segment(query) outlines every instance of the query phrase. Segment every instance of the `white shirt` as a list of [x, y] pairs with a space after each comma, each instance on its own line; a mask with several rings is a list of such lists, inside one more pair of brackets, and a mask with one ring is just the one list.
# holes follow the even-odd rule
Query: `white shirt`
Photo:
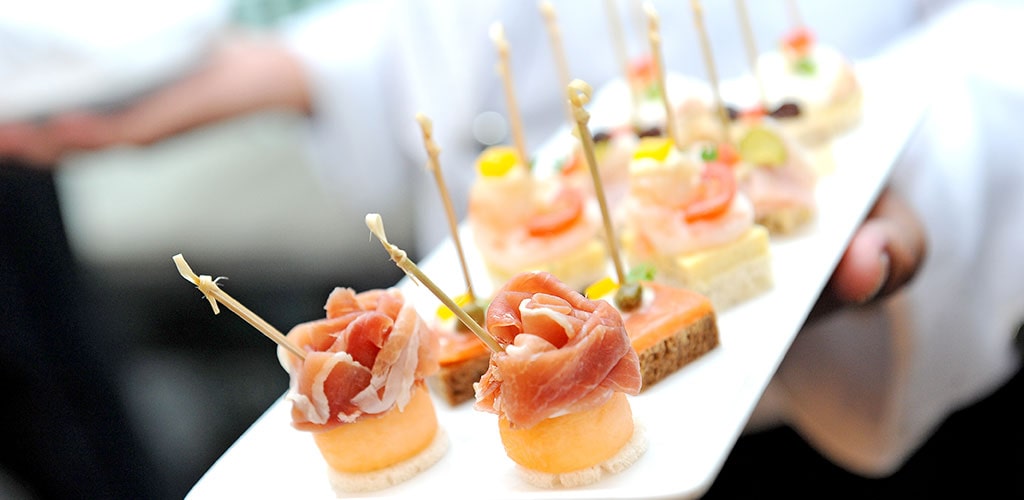
[[[1010, 64], [1020, 46], [1024, 7], [1014, 2], [964, 2], [926, 25], [939, 2], [834, 2], [801, 3], [803, 17], [822, 41], [834, 45], [854, 60], [872, 58], [893, 68], [893, 78], [917, 78], [936, 95], [932, 113], [893, 175], [892, 185], [922, 217], [928, 235], [929, 255], [914, 283], [892, 299], [878, 306], [845, 311], [806, 329], [797, 338], [765, 394], [776, 413], [837, 464], [866, 475], [894, 472], [948, 414], [993, 390], [1019, 367], [1011, 338], [1024, 316], [1024, 280], [1005, 277], [1017, 267], [1024, 241], [1024, 199], [1016, 194], [1024, 184], [1024, 170], [1014, 164], [1024, 151], [1024, 143], [1005, 133], [1024, 109], [1024, 76]], [[567, 122], [562, 91], [542, 17], [532, 4], [493, 1], [439, 2], [378, 0], [354, 1], [313, 11], [290, 28], [288, 41], [307, 64], [315, 90], [316, 117], [310, 134], [326, 180], [354, 205], [383, 214], [392, 242], [408, 242], [415, 235], [420, 253], [432, 248], [448, 233], [436, 187], [424, 168], [427, 159], [414, 115], [421, 111], [433, 121], [445, 176], [461, 218], [476, 156], [484, 146], [472, 138], [473, 120], [489, 109], [508, 116], [489, 27], [495, 20], [504, 23], [511, 56], [511, 66], [528, 148], [536, 148]], [[590, 1], [554, 2], [571, 73], [597, 87], [620, 75], [602, 3]], [[706, 77], [688, 2], [654, 2], [661, 20], [666, 66], [673, 72]], [[720, 77], [741, 76], [748, 68], [733, 3], [708, 1], [704, 10]], [[790, 25], [783, 3], [748, 2], [760, 48], [767, 51]], [[634, 28], [633, 3], [619, 3], [632, 55], [647, 47]], [[357, 212], [348, 227], [358, 231], [363, 219]]]

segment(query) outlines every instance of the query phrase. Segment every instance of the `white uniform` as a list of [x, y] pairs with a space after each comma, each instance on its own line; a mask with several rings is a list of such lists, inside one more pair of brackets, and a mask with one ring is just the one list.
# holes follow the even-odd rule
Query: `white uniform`
[[[936, 2], [804, 2], [802, 16], [822, 41], [836, 46], [855, 61], [873, 57], [892, 68], [892, 78], [915, 78], [936, 95], [930, 117], [893, 174], [893, 187], [917, 210], [927, 229], [929, 253], [915, 281], [901, 293], [880, 306], [845, 311], [800, 333], [767, 392], [780, 416], [836, 463], [867, 476], [895, 471], [949, 413], [987, 394], [1015, 372], [1020, 359], [1013, 347], [1013, 335], [1024, 316], [1024, 280], [1008, 278], [1024, 249], [1024, 170], [1014, 164], [1024, 151], [1024, 143], [1006, 134], [1024, 110], [1024, 72], [1014, 68], [1012, 51], [1023, 45], [1024, 6], [1018, 3], [963, 2], [932, 19]], [[512, 73], [529, 149], [537, 147], [567, 122], [562, 89], [540, 12], [521, 2], [432, 2], [377, 0], [353, 1], [311, 12], [290, 27], [288, 42], [307, 63], [315, 91], [313, 140], [325, 180], [360, 207], [383, 213], [392, 241], [411, 241], [414, 229], [420, 253], [431, 248], [448, 234], [435, 184], [423, 170], [426, 158], [414, 115], [421, 111], [433, 120], [446, 178], [462, 217], [476, 156], [484, 146], [472, 136], [473, 121], [488, 109], [508, 116], [489, 27], [494, 20], [504, 23], [512, 60]], [[555, 2], [572, 78], [584, 78], [596, 88], [621, 74], [601, 3], [591, 1]], [[667, 67], [674, 72], [706, 77], [688, 2], [657, 2]], [[706, 19], [721, 78], [740, 76], [748, 67], [732, 2], [705, 2]], [[779, 36], [791, 26], [783, 3], [748, 2], [761, 50], [774, 49]], [[632, 55], [645, 49], [647, 40], [637, 34], [633, 3], [620, 3]], [[353, 214], [352, 228], [361, 228], [362, 214]]]

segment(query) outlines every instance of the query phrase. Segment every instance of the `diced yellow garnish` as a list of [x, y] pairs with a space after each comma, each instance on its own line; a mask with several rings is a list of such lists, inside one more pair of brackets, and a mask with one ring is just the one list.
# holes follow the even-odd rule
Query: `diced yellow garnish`
[[671, 139], [660, 137], [644, 137], [638, 143], [634, 152], [633, 159], [650, 158], [660, 162], [665, 161], [673, 146]]
[[755, 125], [741, 138], [738, 144], [738, 151], [742, 160], [756, 165], [769, 166], [780, 166], [786, 163], [787, 151], [784, 142], [776, 133], [762, 126]]
[[607, 276], [589, 286], [585, 290], [585, 296], [590, 299], [594, 300], [605, 296], [616, 290], [619, 286], [618, 283], [609, 276]]
[[[439, 319], [443, 321], [447, 321], [455, 317], [453, 312], [446, 306], [442, 304], [438, 308], [436, 314]], [[459, 307], [464, 307], [470, 303], [470, 296], [467, 294], [462, 294], [452, 298]]]
[[505, 175], [520, 163], [517, 152], [514, 148], [507, 146], [493, 146], [488, 148], [482, 153], [478, 159], [477, 164], [478, 169], [481, 175], [491, 177], [499, 177]]
[[609, 148], [609, 141], [605, 141], [594, 144], [594, 148], [595, 158], [600, 165], [603, 161]]

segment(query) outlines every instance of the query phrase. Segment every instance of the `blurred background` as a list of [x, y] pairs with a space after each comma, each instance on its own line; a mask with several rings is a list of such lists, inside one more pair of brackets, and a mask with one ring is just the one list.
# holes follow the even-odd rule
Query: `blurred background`
[[[323, 190], [308, 162], [300, 135], [301, 119], [287, 114], [265, 113], [213, 125], [145, 148], [116, 149], [77, 157], [57, 172], [57, 184], [68, 236], [84, 270], [93, 329], [116, 364], [130, 416], [156, 465], [159, 477], [153, 478], [163, 499], [182, 498], [216, 459], [288, 388], [288, 377], [277, 361], [274, 344], [229, 311], [215, 316], [199, 291], [181, 278], [170, 258], [181, 251], [197, 273], [228, 277], [223, 289], [284, 333], [294, 324], [322, 316], [327, 294], [337, 285], [358, 289], [392, 286], [402, 275], [372, 237], [353, 239], [334, 229], [340, 218], [353, 216]], [[316, 1], [238, 0], [232, 8], [233, 22], [253, 30], [268, 28]]]
[[[288, 377], [276, 360], [276, 345], [229, 311], [215, 316], [200, 292], [180, 277], [170, 258], [181, 251], [197, 273], [230, 278], [221, 284], [227, 292], [283, 332], [300, 322], [321, 317], [326, 296], [336, 285], [361, 289], [391, 286], [402, 276], [375, 242], [368, 238], [349, 243], [330, 228], [340, 217], [353, 216], [334, 206], [301, 164], [305, 159], [294, 130], [300, 124], [285, 115], [259, 115], [189, 134], [147, 150], [119, 151], [82, 158], [59, 172], [58, 185], [72, 247], [82, 262], [96, 337], [105, 339], [118, 366], [130, 414], [155, 460], [167, 498], [181, 498], [221, 453], [288, 387]], [[350, 245], [381, 252], [377, 263], [347, 256]]]

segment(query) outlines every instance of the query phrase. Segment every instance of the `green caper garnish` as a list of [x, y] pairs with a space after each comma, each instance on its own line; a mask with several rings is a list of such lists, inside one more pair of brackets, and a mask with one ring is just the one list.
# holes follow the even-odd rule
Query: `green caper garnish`
[[[485, 315], [486, 311], [485, 307], [478, 302], [472, 302], [463, 306], [463, 310], [479, 325], [483, 326], [485, 321]], [[470, 332], [470, 329], [459, 319], [456, 326], [458, 332]]]
[[640, 307], [642, 303], [642, 299], [643, 289], [639, 282], [629, 282], [621, 285], [618, 289], [615, 295], [615, 304], [620, 311], [630, 311]]

